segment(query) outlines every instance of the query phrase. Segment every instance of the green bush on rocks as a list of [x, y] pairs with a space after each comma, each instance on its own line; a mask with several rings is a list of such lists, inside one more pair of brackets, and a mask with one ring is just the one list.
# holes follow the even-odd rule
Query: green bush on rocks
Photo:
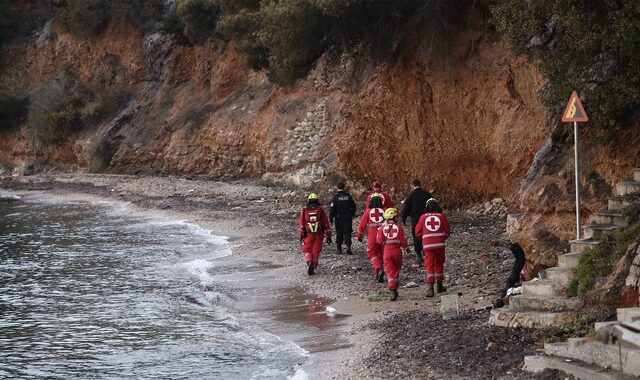
[[539, 60], [539, 66], [548, 79], [548, 87], [543, 95], [544, 102], [559, 113], [573, 89], [577, 90], [582, 97], [592, 124], [605, 130], [611, 136], [619, 128], [637, 123], [639, 114], [637, 106], [640, 102], [640, 44], [640, 8], [636, 0], [603, 1], [552, 0], [508, 0], [492, 7], [493, 22], [516, 52]]

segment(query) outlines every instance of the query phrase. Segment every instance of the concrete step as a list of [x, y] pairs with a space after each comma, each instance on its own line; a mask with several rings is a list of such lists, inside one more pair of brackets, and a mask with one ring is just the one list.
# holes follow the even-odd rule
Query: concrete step
[[622, 213], [614, 211], [606, 211], [602, 212], [594, 213], [591, 219], [594, 223], [598, 224], [613, 225], [624, 226], [624, 227], [628, 226], [628, 221], [626, 217]]
[[621, 322], [631, 322], [636, 320], [640, 320], [640, 307], [632, 307], [630, 308], [618, 308], [617, 311], [617, 320]]
[[[591, 364], [579, 361], [553, 356], [525, 356], [523, 369], [528, 372], [537, 373], [543, 372], [546, 369], [556, 369], [564, 372], [578, 379], [585, 380], [621, 380], [620, 372], [615, 370], [607, 369]], [[623, 375], [622, 380], [633, 380], [634, 376]]]
[[597, 332], [603, 328], [608, 327], [606, 326], [614, 325], [620, 323], [617, 321], [607, 321], [603, 322], [595, 322], [594, 324], [594, 328], [596, 332]]
[[513, 311], [506, 307], [492, 310], [490, 315], [489, 324], [497, 326], [508, 327], [544, 328], [551, 327], [558, 327], [562, 324], [576, 320], [579, 315], [577, 312], [552, 312], [530, 311]]
[[598, 244], [599, 242], [598, 240], [592, 239], [582, 239], [578, 240], [573, 240], [569, 241], [571, 249], [571, 252], [582, 252], [586, 249], [594, 246]]
[[630, 181], [620, 182], [615, 185], [615, 194], [618, 195], [624, 195], [631, 194], [640, 193], [640, 181], [637, 181], [633, 180], [635, 181]]
[[611, 233], [615, 233], [620, 231], [625, 227], [616, 225], [602, 224], [587, 224], [589, 225], [582, 226], [583, 230], [583, 238], [586, 239], [592, 238], [593, 239], [600, 239], [606, 234]]
[[573, 269], [571, 268], [552, 267], [545, 270], [545, 275], [548, 280], [556, 281], [562, 284], [568, 284], [574, 276]]
[[640, 197], [621, 196], [616, 197], [612, 197], [608, 198], [608, 211], [621, 211], [627, 207], [635, 205], [640, 203]]
[[579, 298], [546, 297], [538, 297], [532, 296], [518, 295], [510, 298], [509, 303], [509, 310], [517, 312], [526, 311], [558, 312], [565, 311], [575, 311], [581, 308], [585, 303]]
[[582, 253], [580, 252], [572, 252], [570, 253], [569, 253], [558, 255], [558, 267], [563, 268], [574, 268], [578, 265], [579, 259], [582, 255]]
[[640, 168], [637, 168], [633, 170], [633, 177], [635, 181], [640, 181]]
[[[544, 345], [544, 352], [548, 355], [552, 355], [581, 361], [599, 366], [605, 368], [611, 368], [615, 370], [620, 370], [618, 349], [618, 345], [608, 345], [595, 340], [594, 338], [573, 338], [561, 343], [548, 343]], [[622, 349], [622, 372], [627, 375], [640, 376], [640, 349], [636, 349], [623, 344]]]
[[533, 296], [562, 297], [564, 292], [566, 289], [566, 283], [561, 283], [557, 281], [549, 280], [534, 280], [532, 281], [528, 281], [523, 283], [522, 295], [529, 296]]

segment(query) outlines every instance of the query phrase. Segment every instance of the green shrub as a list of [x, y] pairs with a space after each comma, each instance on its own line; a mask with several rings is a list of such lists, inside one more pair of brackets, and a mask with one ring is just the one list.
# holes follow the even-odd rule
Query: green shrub
[[176, 3], [176, 10], [178, 18], [184, 26], [183, 32], [189, 38], [190, 42], [196, 45], [201, 44], [208, 38], [214, 35], [218, 18], [220, 14], [220, 9], [214, 0], [178, 0]]
[[560, 326], [560, 331], [552, 337], [548, 338], [545, 342], [550, 343], [563, 342], [571, 338], [577, 338], [589, 336], [593, 336], [595, 333], [594, 323], [595, 319], [587, 315], [583, 315], [574, 321], [565, 323]]
[[107, 5], [105, 0], [54, 0], [53, 4], [57, 11], [59, 21], [65, 29], [74, 34], [81, 36], [91, 36], [96, 35], [102, 32], [108, 21], [109, 14], [105, 9]]
[[0, 96], [0, 131], [5, 130], [14, 130], [21, 126], [25, 120], [28, 113], [28, 98], [20, 99], [8, 96]]
[[78, 131], [82, 128], [82, 124], [79, 111], [71, 107], [68, 107], [60, 111], [45, 113], [45, 119], [47, 123], [47, 126], [44, 132], [42, 142], [48, 145], [53, 145], [58, 144], [65, 140], [73, 133]]
[[217, 0], [223, 14], [217, 24], [217, 31], [227, 38], [238, 38], [243, 42], [241, 49], [247, 56], [247, 65], [256, 70], [266, 69], [270, 79], [277, 84], [287, 85], [306, 75], [321, 55], [327, 52], [338, 55], [345, 51], [351, 51], [357, 46], [369, 47], [385, 56], [394, 56], [405, 33], [413, 33], [427, 15], [437, 14], [444, 17], [443, 9], [468, 7], [467, 2], [427, 2], [423, 0], [407, 0], [394, 2], [359, 0], [346, 2], [341, 0], [304, 0], [296, 1], [274, 0], [245, 0], [237, 2], [230, 0]]
[[560, 112], [574, 88], [581, 95], [592, 124], [603, 129], [611, 134], [621, 127], [637, 122], [639, 113], [637, 107], [640, 102], [640, 49], [640, 11], [637, 1], [597, 1], [587, 2], [575, 0], [508, 0], [492, 8], [492, 19], [497, 28], [516, 51], [538, 60], [541, 69], [548, 79], [548, 87], [543, 96], [544, 103]]
[[14, 29], [19, 17], [18, 13], [13, 10], [10, 6], [10, 0], [0, 0], [0, 44], [9, 39]]
[[574, 277], [570, 283], [569, 288], [569, 294], [572, 296], [583, 296], [592, 289], [598, 280], [613, 273], [614, 265], [625, 253], [630, 244], [640, 235], [640, 223], [636, 223], [620, 232], [605, 235], [597, 246], [586, 249], [580, 258], [577, 266], [574, 270]]
[[119, 111], [129, 100], [130, 94], [126, 91], [118, 89], [110, 89], [100, 94], [92, 101], [83, 106], [79, 112], [83, 125], [89, 125], [96, 124]]
[[163, 6], [163, 0], [51, 0], [57, 14], [59, 22], [70, 32], [76, 35], [84, 37], [98, 35], [102, 32], [110, 20], [121, 20], [139, 24], [146, 26], [160, 20], [162, 16]]

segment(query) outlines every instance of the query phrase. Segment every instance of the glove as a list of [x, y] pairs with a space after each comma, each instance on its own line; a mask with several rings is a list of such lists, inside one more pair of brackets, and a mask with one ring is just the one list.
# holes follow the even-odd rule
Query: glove
[[306, 237], [307, 236], [307, 232], [306, 229], [301, 229], [300, 232], [300, 241], [303, 242], [303, 241]]
[[363, 235], [359, 234], [358, 233], [357, 240], [360, 242], [364, 241], [363, 240]]
[[331, 244], [332, 243], [332, 239], [331, 236], [327, 236], [326, 239], [327, 244]]

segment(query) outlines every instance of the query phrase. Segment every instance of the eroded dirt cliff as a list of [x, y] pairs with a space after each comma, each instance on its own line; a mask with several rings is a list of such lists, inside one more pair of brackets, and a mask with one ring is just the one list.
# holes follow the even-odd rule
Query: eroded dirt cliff
[[[29, 127], [3, 134], [0, 143], [0, 163], [11, 167], [23, 162], [66, 164], [91, 170], [139, 173], [195, 174], [213, 177], [259, 177], [309, 186], [320, 180], [340, 177], [349, 180], [355, 193], [361, 193], [373, 178], [379, 178], [400, 197], [404, 196], [411, 178], [418, 177], [449, 206], [499, 196], [507, 199], [512, 213], [520, 214], [514, 236], [533, 252], [529, 260], [535, 267], [552, 265], [573, 231], [573, 183], [571, 134], [554, 120], [538, 98], [546, 82], [534, 63], [513, 55], [488, 26], [485, 14], [470, 16], [468, 28], [450, 31], [439, 43], [423, 33], [416, 33], [397, 57], [381, 63], [360, 49], [338, 59], [321, 58], [309, 76], [287, 89], [272, 85], [263, 74], [249, 71], [234, 42], [211, 40], [199, 47], [184, 47], [161, 33], [144, 34], [138, 27], [114, 22], [99, 37], [81, 38], [70, 35], [54, 22], [48, 24], [30, 40], [9, 44], [1, 58], [0, 86], [6, 91], [30, 98], [29, 121], [36, 124], [52, 99], [64, 97], [69, 74], [91, 95], [109, 92], [126, 94], [126, 98], [112, 115], [55, 146], [42, 145]], [[599, 144], [594, 132], [585, 134], [582, 173], [586, 215], [603, 207], [612, 183], [627, 175], [640, 158], [638, 135], [631, 129], [610, 146]]]

